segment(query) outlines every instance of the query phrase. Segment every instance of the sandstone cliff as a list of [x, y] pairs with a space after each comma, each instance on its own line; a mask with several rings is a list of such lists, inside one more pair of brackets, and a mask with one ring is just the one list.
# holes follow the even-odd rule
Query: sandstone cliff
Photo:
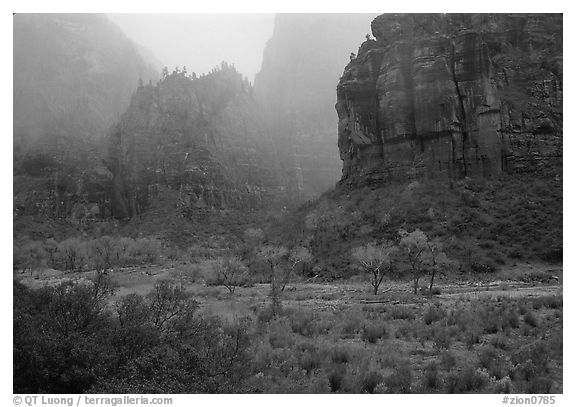
[[159, 194], [174, 194], [173, 208], [186, 216], [201, 215], [211, 210], [260, 208], [283, 194], [281, 177], [272, 143], [268, 142], [259, 125], [259, 111], [251, 95], [251, 85], [232, 67], [224, 63], [220, 67], [200, 77], [179, 70], [167, 75], [155, 85], [141, 86], [134, 95], [130, 105], [108, 140], [109, 149], [106, 161], [113, 174], [112, 199], [112, 216], [119, 218], [128, 218], [141, 213], [148, 208]]
[[423, 177], [460, 177], [474, 175], [490, 176], [505, 171], [547, 171], [552, 165], [557, 176], [562, 157], [562, 15], [446, 14], [385, 14], [374, 19], [371, 26], [374, 38], [364, 42], [357, 55], [347, 66], [338, 86], [338, 144], [343, 165], [342, 179], [352, 183]]

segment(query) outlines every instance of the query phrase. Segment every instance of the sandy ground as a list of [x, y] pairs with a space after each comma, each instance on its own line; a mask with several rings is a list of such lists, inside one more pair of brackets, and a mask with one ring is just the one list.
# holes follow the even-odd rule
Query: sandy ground
[[[447, 281], [441, 279], [436, 286], [442, 294], [433, 296], [413, 295], [411, 282], [387, 281], [382, 282], [381, 291], [387, 291], [374, 296], [367, 280], [357, 279], [352, 282], [323, 283], [297, 282], [288, 285], [282, 295], [283, 304], [290, 307], [312, 309], [320, 311], [332, 311], [363, 304], [394, 303], [421, 305], [432, 302], [450, 303], [465, 298], [476, 299], [490, 297], [535, 297], [549, 295], [562, 295], [562, 267], [524, 264], [503, 270], [496, 275], [473, 279]], [[233, 295], [224, 287], [206, 286], [201, 279], [189, 272], [190, 266], [186, 264], [144, 266], [112, 270], [110, 274], [117, 286], [116, 298], [132, 293], [147, 294], [158, 280], [169, 279], [182, 284], [202, 306], [205, 311], [228, 318], [235, 318], [246, 315], [270, 302], [270, 284], [256, 284], [251, 287], [238, 287]], [[19, 280], [28, 286], [37, 288], [46, 285], [55, 285], [67, 279], [90, 278], [94, 273], [67, 273], [50, 269], [44, 269], [15, 275]], [[522, 281], [516, 280], [532, 274], [537, 274], [540, 281]], [[421, 285], [427, 284], [425, 279]]]

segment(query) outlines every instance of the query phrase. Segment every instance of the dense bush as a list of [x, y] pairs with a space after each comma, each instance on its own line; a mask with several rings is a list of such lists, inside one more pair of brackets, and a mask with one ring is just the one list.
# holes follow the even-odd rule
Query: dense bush
[[[276, 312], [258, 299], [249, 306], [255, 318], [229, 324], [209, 315], [181, 286], [161, 280], [148, 295], [129, 294], [112, 302], [110, 296], [113, 288], [102, 271], [94, 281], [78, 281], [33, 291], [15, 283], [14, 330], [14, 389], [31, 392], [214, 392], [329, 392], [380, 393], [437, 392], [557, 392], [561, 389], [562, 333], [557, 320], [563, 316], [561, 296], [518, 299], [506, 296], [450, 299], [450, 306], [435, 299], [418, 297], [418, 303], [341, 304], [329, 309], [288, 304]], [[531, 313], [539, 321], [534, 327], [520, 321], [519, 314], [523, 306], [525, 317]], [[226, 296], [225, 300], [236, 304], [239, 299]]]
[[361, 388], [362, 392], [369, 393], [373, 393], [379, 384], [383, 381], [383, 376], [379, 373], [374, 371], [370, 371], [362, 376], [361, 381]]
[[462, 369], [455, 369], [450, 371], [446, 377], [444, 382], [445, 384], [445, 393], [456, 393], [479, 392], [489, 383], [489, 375], [484, 371], [480, 369], [476, 369], [471, 366], [469, 366]]
[[370, 343], [376, 343], [379, 339], [388, 337], [387, 336], [386, 326], [382, 323], [366, 323], [363, 328], [361, 336], [364, 341]]
[[433, 322], [438, 321], [446, 317], [446, 312], [442, 307], [438, 305], [433, 305], [435, 306], [429, 306], [424, 313], [424, 322], [428, 325], [429, 325]]
[[409, 393], [411, 389], [412, 377], [412, 372], [408, 364], [403, 364], [395, 369], [393, 373], [384, 380], [385, 385], [390, 393]]
[[107, 305], [113, 290], [105, 276], [93, 281], [63, 283], [58, 286], [32, 290], [14, 282], [14, 393], [72, 393], [93, 392], [116, 393], [138, 393], [225, 392], [240, 391], [244, 379], [243, 370], [246, 363], [248, 343], [246, 323], [240, 320], [229, 325], [214, 317], [206, 317], [197, 313], [197, 303], [180, 287], [168, 281], [159, 282], [147, 297], [134, 294], [120, 299], [111, 311]]

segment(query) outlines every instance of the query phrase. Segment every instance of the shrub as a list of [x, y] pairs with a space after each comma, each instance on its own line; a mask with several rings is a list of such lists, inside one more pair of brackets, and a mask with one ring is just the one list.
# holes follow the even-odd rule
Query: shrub
[[116, 263], [117, 255], [117, 242], [112, 238], [108, 236], [104, 236], [100, 238], [92, 240], [88, 245], [90, 262], [91, 266], [97, 269], [106, 271]]
[[226, 287], [230, 293], [234, 293], [237, 286], [245, 287], [250, 285], [250, 279], [247, 268], [239, 258], [234, 256], [230, 256], [228, 257], [218, 258], [213, 264], [213, 268], [214, 280], [211, 280], [211, 284], [216, 285], [222, 285]]
[[384, 383], [387, 387], [389, 392], [394, 393], [405, 394], [410, 392], [412, 380], [412, 373], [410, 368], [408, 364], [398, 366], [395, 370], [391, 375], [385, 378]]
[[315, 321], [314, 314], [304, 311], [296, 311], [290, 315], [290, 320], [292, 331], [306, 337], [311, 337], [315, 335], [314, 323]]
[[328, 380], [330, 388], [332, 392], [338, 392], [342, 387], [346, 373], [345, 367], [337, 366], [331, 370], [328, 374]]
[[[113, 291], [105, 274], [101, 272], [94, 281], [68, 281], [58, 286], [32, 290], [15, 284], [14, 319], [14, 391], [31, 393], [80, 393], [90, 391], [106, 393], [130, 392], [139, 393], [146, 391], [161, 393], [192, 391], [202, 393], [240, 391], [246, 372], [248, 339], [246, 322], [241, 320], [228, 325], [217, 318], [194, 314], [197, 304], [179, 287], [169, 282], [159, 282], [150, 294], [144, 297], [134, 294], [120, 299], [113, 313], [109, 301]], [[30, 369], [31, 363], [38, 369]]]
[[505, 314], [503, 318], [504, 320], [504, 326], [507, 327], [513, 328], [515, 329], [519, 327], [519, 317], [516, 311], [510, 311], [506, 313]]
[[500, 335], [497, 335], [490, 340], [490, 345], [491, 345], [495, 348], [499, 349], [506, 350], [508, 349], [510, 345], [508, 340], [504, 337]]
[[533, 307], [535, 310], [539, 309], [543, 306], [548, 307], [546, 308], [558, 309], [562, 307], [563, 301], [561, 297], [555, 296], [542, 296], [544, 297], [539, 297], [534, 299], [532, 303], [533, 303]]
[[323, 359], [320, 352], [314, 351], [305, 351], [302, 355], [300, 359], [300, 366], [308, 373], [320, 368], [322, 363]]
[[461, 380], [462, 386], [464, 391], [478, 391], [488, 384], [490, 377], [486, 371], [481, 369], [475, 369], [471, 366], [465, 367], [462, 373]]
[[423, 317], [426, 324], [429, 325], [433, 322], [438, 321], [446, 317], [446, 312], [440, 305], [436, 305], [434, 306], [429, 306], [424, 313]]
[[464, 342], [467, 346], [467, 347], [470, 351], [476, 343], [477, 345], [480, 341], [480, 336], [479, 332], [475, 329], [471, 328], [472, 329], [466, 330], [463, 334]]
[[512, 382], [509, 376], [505, 376], [504, 378], [492, 381], [492, 387], [490, 391], [488, 392], [495, 394], [508, 394], [512, 393], [513, 387]]
[[136, 264], [153, 263], [157, 261], [161, 251], [161, 242], [155, 238], [140, 238], [134, 240], [132, 244], [129, 248], [129, 257], [131, 258], [131, 262]]
[[383, 378], [381, 374], [374, 371], [370, 371], [362, 376], [361, 381], [361, 388], [362, 392], [370, 393], [374, 393], [377, 386], [382, 382]]
[[19, 249], [15, 244], [13, 254], [14, 255], [13, 262], [14, 269], [31, 270], [38, 268], [45, 264], [48, 258], [48, 254], [42, 244], [36, 241], [32, 241], [25, 244]]
[[404, 323], [400, 325], [399, 325], [395, 332], [395, 336], [398, 340], [399, 339], [403, 337], [407, 339], [411, 338], [413, 334], [412, 324], [407, 322]]
[[442, 366], [445, 370], [449, 370], [455, 366], [456, 366], [457, 361], [455, 356], [453, 352], [446, 350], [441, 352], [440, 357], [440, 362]]
[[553, 379], [546, 377], [539, 377], [527, 383], [526, 392], [532, 394], [547, 394], [551, 393], [554, 383]]
[[391, 318], [395, 320], [401, 319], [412, 320], [416, 318], [416, 316], [413, 310], [406, 306], [398, 305], [399, 306], [394, 306], [391, 308], [389, 313]]
[[529, 359], [520, 363], [515, 366], [512, 372], [512, 377], [516, 380], [520, 380], [529, 381], [538, 376], [538, 370], [536, 366], [532, 360]]
[[330, 354], [331, 360], [335, 363], [340, 364], [344, 364], [348, 363], [351, 359], [350, 353], [349, 352], [347, 348], [343, 346], [337, 346], [332, 348]]
[[539, 375], [548, 371], [548, 365], [550, 358], [550, 351], [546, 342], [542, 341], [538, 341], [537, 343], [529, 347], [521, 349], [516, 352], [512, 355], [512, 362], [518, 365], [527, 361], [531, 361], [535, 367], [535, 373]]
[[488, 346], [480, 351], [478, 355], [481, 367], [487, 369], [487, 370], [491, 377], [495, 377], [496, 379], [500, 379], [508, 375], [511, 367], [509, 362], [505, 355], [497, 351], [493, 346]]
[[445, 391], [448, 393], [459, 393], [475, 391], [479, 391], [488, 384], [489, 380], [488, 374], [484, 371], [469, 366], [461, 370], [451, 370], [446, 377], [444, 382], [445, 384]]
[[528, 325], [532, 327], [537, 327], [538, 325], [538, 321], [536, 316], [530, 311], [525, 315], [524, 316], [524, 322]]
[[387, 337], [386, 326], [382, 323], [367, 323], [363, 326], [361, 337], [366, 342], [372, 343], [376, 343], [378, 339]]
[[285, 318], [282, 318], [271, 321], [269, 328], [269, 342], [273, 348], [287, 348], [292, 346], [295, 341], [292, 335], [292, 332], [290, 328], [289, 323]]
[[441, 290], [439, 288], [435, 287], [434, 286], [431, 290], [426, 288], [426, 289], [422, 288], [422, 293], [427, 296], [437, 296], [441, 294]]
[[439, 375], [437, 363], [433, 362], [426, 365], [424, 369], [423, 376], [422, 381], [423, 379], [423, 384], [426, 388], [433, 389], [440, 387], [441, 383], [441, 379]]
[[446, 328], [440, 327], [434, 330], [434, 347], [438, 349], [449, 349], [451, 344], [451, 338], [449, 330]]
[[342, 324], [341, 331], [341, 336], [345, 338], [353, 336], [357, 334], [362, 328], [362, 316], [355, 312], [349, 312], [343, 315], [344, 320]]
[[477, 273], [492, 273], [496, 271], [496, 267], [493, 264], [485, 262], [475, 262], [471, 265], [472, 271], [473, 271]]

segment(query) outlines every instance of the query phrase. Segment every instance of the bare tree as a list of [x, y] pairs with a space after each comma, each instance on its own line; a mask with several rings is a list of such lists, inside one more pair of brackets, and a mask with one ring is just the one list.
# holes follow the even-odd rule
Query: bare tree
[[249, 278], [247, 269], [243, 262], [237, 256], [231, 256], [217, 259], [215, 266], [218, 281], [228, 289], [230, 293], [234, 293], [237, 286], [245, 285]]
[[400, 242], [400, 246], [403, 251], [405, 257], [410, 265], [412, 276], [414, 280], [414, 293], [418, 294], [419, 280], [426, 272], [426, 264], [428, 252], [428, 238], [425, 233], [418, 229], [417, 229], [410, 233], [404, 230], [400, 230], [399, 234], [401, 238]]
[[430, 266], [430, 271], [431, 275], [429, 288], [430, 294], [432, 291], [435, 277], [438, 272], [442, 272], [445, 268], [449, 267], [451, 263], [443, 251], [443, 246], [441, 242], [437, 239], [433, 239], [428, 241], [427, 246], [428, 246], [428, 250]]
[[372, 274], [371, 284], [373, 288], [374, 295], [376, 295], [385, 275], [391, 272], [393, 268], [393, 257], [396, 249], [390, 241], [383, 244], [377, 245], [372, 243], [352, 249], [352, 256], [360, 265], [364, 270]]
[[262, 245], [258, 251], [258, 257], [264, 261], [268, 266], [270, 270], [271, 293], [273, 314], [276, 315], [280, 312], [281, 307], [280, 292], [281, 291], [277, 274], [277, 270], [280, 263], [284, 260], [288, 253], [288, 250], [282, 246]]
[[305, 247], [299, 246], [292, 249], [289, 254], [289, 259], [290, 268], [287, 269], [283, 276], [282, 283], [281, 291], [284, 291], [286, 285], [289, 281], [296, 268], [299, 264], [308, 263], [312, 258], [310, 251]]

